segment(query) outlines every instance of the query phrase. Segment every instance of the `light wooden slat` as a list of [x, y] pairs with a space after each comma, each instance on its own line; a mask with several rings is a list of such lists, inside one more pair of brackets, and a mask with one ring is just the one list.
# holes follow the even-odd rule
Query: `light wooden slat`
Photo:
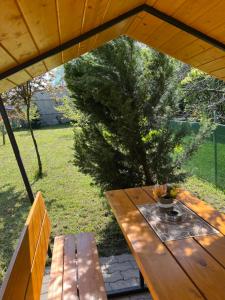
[[[141, 40], [139, 41], [145, 42], [146, 40], [156, 28], [163, 24], [163, 21], [149, 14], [144, 12], [143, 15], [143, 17], [140, 23], [136, 29], [131, 32], [130, 32], [128, 28], [127, 34], [131, 37], [136, 40]], [[153, 46], [154, 48], [154, 45]]]
[[[109, 2], [109, 0], [97, 1], [99, 0], [87, 0], [86, 3], [84, 11], [82, 27], [81, 32], [82, 33], [86, 32], [93, 28], [95, 28], [101, 24], [103, 20], [105, 13], [105, 11]], [[94, 48], [93, 42], [95, 42], [95, 37], [93, 37], [83, 42], [79, 45], [78, 55], [81, 55], [88, 51], [89, 51]]]
[[18, 244], [16, 249], [11, 260], [10, 264], [4, 279], [0, 292], [0, 300], [10, 300], [14, 299], [23, 300], [25, 296], [25, 293], [30, 274], [32, 263], [32, 259], [29, 255], [29, 241], [27, 227], [24, 228], [20, 236]]
[[[42, 278], [44, 273], [45, 259], [48, 245], [45, 241], [49, 239], [50, 229], [50, 224], [43, 200], [42, 195], [38, 193], [29, 214], [23, 231], [19, 240], [17, 248], [10, 263], [0, 294], [0, 299], [5, 300], [10, 300], [14, 299], [21, 300], [25, 299], [28, 283], [32, 281], [35, 275], [35, 281], [29, 285], [28, 291], [33, 290], [35, 295], [40, 290]], [[39, 272], [31, 273], [36, 263]], [[33, 299], [30, 295], [29, 300]], [[40, 221], [36, 220], [40, 217]], [[48, 236], [44, 233], [48, 233]]]
[[39, 62], [39, 63], [33, 65], [25, 69], [28, 71], [28, 72], [33, 78], [40, 75], [45, 73], [47, 71], [45, 66], [43, 62]]
[[[223, 57], [224, 56], [224, 52], [221, 50], [210, 47], [205, 51], [203, 53], [199, 53], [196, 55], [195, 55], [188, 59], [188, 61], [197, 66], [199, 66], [205, 64], [209, 62], [215, 61], [219, 58]], [[204, 65], [202, 68], [204, 69]]]
[[145, 13], [141, 12], [142, 13], [137, 14], [134, 18], [132, 22], [128, 28], [126, 30], [125, 34], [129, 36], [133, 36], [134, 33], [137, 28], [141, 23], [144, 17], [145, 17]]
[[[57, 9], [55, 0], [50, 0], [40, 3], [40, 1], [35, 1], [17, 0], [18, 4], [31, 33], [34, 39], [39, 51], [42, 52], [46, 51], [60, 44]], [[50, 58], [50, 62], [47, 60], [46, 64], [49, 63], [48, 69], [58, 66], [62, 64], [62, 55], [60, 54], [54, 56]]]
[[213, 226], [219, 231], [223, 234], [225, 234], [225, 214], [221, 213], [216, 210], [210, 205], [194, 196], [189, 192], [187, 191], [182, 191], [178, 194], [177, 198], [183, 202], [185, 203], [185, 205], [191, 209], [206, 221]]
[[64, 265], [63, 286], [63, 300], [78, 300], [77, 279], [77, 274], [76, 253], [76, 245], [75, 236], [73, 235], [67, 235], [66, 237], [65, 235], [64, 246]]
[[5, 71], [10, 68], [15, 66], [16, 65], [17, 65], [16, 61], [10, 56], [6, 50], [4, 50], [0, 44], [0, 55], [1, 59], [0, 64], [1, 62], [0, 66], [0, 70], [1, 72]]
[[111, 40], [116, 38], [131, 24], [132, 20], [132, 18], [130, 18], [114, 26], [109, 29], [106, 30], [97, 36], [95, 43], [95, 48], [96, 48]]
[[6, 79], [2, 80], [0, 82], [0, 92], [3, 92], [8, 90], [14, 87], [14, 84], [8, 80]]
[[0, 2], [0, 14], [1, 18], [0, 35], [0, 42], [15, 59], [20, 63], [38, 54], [37, 48], [36, 47], [28, 30], [23, 18], [17, 5], [16, 1], [12, 0], [5, 0]]
[[46, 257], [47, 253], [48, 243], [46, 243], [46, 239], [49, 240], [49, 235], [46, 237], [45, 235], [46, 229], [49, 225], [47, 212], [45, 212], [45, 213], [39, 236], [38, 242], [35, 251], [34, 258], [32, 264], [31, 273], [27, 287], [26, 293], [26, 297], [23, 299], [29, 300], [31, 299], [38, 300], [40, 299], [40, 295], [43, 277], [45, 269]]
[[214, 76], [218, 78], [223, 79], [225, 76], [225, 68], [222, 69], [211, 72], [210, 71], [210, 75]]
[[78, 274], [79, 296], [79, 300], [88, 300], [92, 299], [105, 300], [107, 299], [105, 289], [103, 278], [98, 257], [97, 248], [95, 242], [93, 234], [89, 233], [81, 233], [77, 235], [77, 246]]
[[225, 237], [221, 234], [217, 234], [219, 235], [212, 235], [199, 237], [195, 237], [195, 240], [208, 252], [222, 265], [225, 267]]
[[[133, 254], [154, 299], [161, 299], [165, 300], [170, 299], [183, 299], [204, 299], [199, 292], [177, 263], [165, 246], [161, 242], [147, 223], [143, 217], [131, 201], [123, 191], [111, 191], [106, 193], [106, 196], [110, 204], [123, 233]], [[150, 202], [151, 200], [144, 191], [136, 188], [137, 195], [140, 191], [143, 197], [147, 197]], [[174, 288], [174, 282], [176, 282], [176, 288]], [[129, 190], [129, 195], [131, 195], [131, 190]], [[138, 201], [136, 197], [134, 201]]]
[[[64, 42], [69, 40], [79, 35], [81, 31], [83, 16], [84, 9], [85, 5], [85, 0], [58, 0], [57, 5], [58, 3], [58, 14], [59, 22], [60, 34], [61, 42]], [[63, 62], [66, 62], [72, 59], [77, 56], [78, 46], [75, 46], [63, 51]]]
[[199, 245], [192, 239], [183, 239], [183, 240], [167, 242], [166, 243], [170, 250], [179, 262], [184, 269], [189, 275], [195, 283], [201, 290], [205, 297], [209, 300], [220, 300], [224, 298], [225, 280], [225, 269], [220, 265]]
[[53, 252], [51, 269], [49, 286], [48, 293], [48, 300], [60, 300], [62, 299], [63, 281], [63, 267], [64, 247], [64, 236], [57, 236], [54, 241], [54, 245]]
[[34, 202], [30, 211], [25, 225], [28, 227], [28, 231], [30, 246], [30, 254], [31, 258], [33, 258], [35, 253], [40, 234], [42, 226], [43, 219], [45, 214], [45, 207], [41, 193], [39, 192], [36, 197], [35, 202]]
[[55, 55], [54, 55], [44, 60], [45, 63], [47, 68], [49, 71], [61, 65], [62, 63], [62, 54], [60, 53]]
[[21, 84], [27, 81], [32, 79], [32, 77], [28, 75], [28, 73], [23, 70], [21, 71], [16, 73], [8, 77], [8, 79], [17, 85]]
[[[203, 18], [211, 12], [212, 8], [216, 6], [220, 1], [209, 1], [207, 0], [195, 1], [185, 1], [183, 5], [174, 13], [173, 17], [203, 32], [206, 32], [200, 26], [205, 23]], [[178, 29], [172, 29], [171, 25], [166, 25], [167, 29], [163, 35], [163, 30], [160, 35], [163, 43], [167, 42], [169, 47], [173, 48], [174, 53], [178, 53], [181, 49], [187, 46], [195, 41], [199, 42], [194, 36], [190, 35], [185, 35], [186, 39], [180, 39], [183, 32]], [[162, 1], [160, 1], [158, 5], [156, 5], [158, 9], [168, 13], [168, 9]], [[166, 5], [171, 5], [171, 1]], [[163, 47], [161, 42], [161, 46], [159, 43], [158, 46]], [[216, 26], [214, 23], [214, 27]], [[167, 45], [164, 46], [167, 47]]]
[[134, 0], [130, 1], [124, 0], [113, 1], [111, 0], [109, 4], [108, 8], [104, 16], [103, 21], [104, 22], [108, 21], [130, 10], [145, 3], [145, 0]]
[[215, 71], [219, 69], [225, 68], [225, 56], [222, 57], [212, 61], [201, 64], [202, 63], [198, 62], [198, 67], [199, 67], [205, 70], [205, 72], [211, 72]]

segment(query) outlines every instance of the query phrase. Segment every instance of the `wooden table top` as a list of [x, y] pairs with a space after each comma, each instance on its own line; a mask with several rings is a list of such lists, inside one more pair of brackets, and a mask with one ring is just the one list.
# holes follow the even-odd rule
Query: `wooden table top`
[[154, 203], [157, 199], [157, 191], [163, 191], [163, 186], [146, 187], [111, 191], [105, 193], [113, 212], [136, 261], [153, 298], [163, 300], [185, 300], [204, 299], [221, 300], [225, 298], [225, 214], [220, 213], [212, 207], [186, 191], [180, 191], [177, 198], [220, 232], [219, 234], [199, 237], [189, 238], [164, 243], [160, 240], [138, 209], [136, 205], [150, 203]]

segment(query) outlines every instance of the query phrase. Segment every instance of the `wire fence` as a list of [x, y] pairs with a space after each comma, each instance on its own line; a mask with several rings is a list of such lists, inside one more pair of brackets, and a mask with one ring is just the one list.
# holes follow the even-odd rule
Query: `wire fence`
[[[185, 169], [192, 174], [197, 176], [214, 184], [220, 188], [225, 189], [225, 125], [218, 124], [215, 130], [211, 136], [204, 140], [203, 144], [200, 147], [197, 152], [193, 155], [192, 159], [185, 164]], [[193, 136], [198, 133], [199, 127], [199, 123], [195, 122], [191, 122], [173, 121], [171, 126], [175, 129], [181, 126], [185, 126], [187, 131]]]

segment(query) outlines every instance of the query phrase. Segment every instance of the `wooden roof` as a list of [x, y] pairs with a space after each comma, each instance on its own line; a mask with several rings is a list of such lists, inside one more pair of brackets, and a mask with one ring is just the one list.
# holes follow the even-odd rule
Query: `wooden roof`
[[225, 1], [217, 0], [98, 0], [36, 0], [32, 1], [22, 0], [5, 0], [0, 2], [0, 92], [1, 92], [50, 70], [121, 35], [125, 34], [150, 46], [221, 79], [225, 79]]

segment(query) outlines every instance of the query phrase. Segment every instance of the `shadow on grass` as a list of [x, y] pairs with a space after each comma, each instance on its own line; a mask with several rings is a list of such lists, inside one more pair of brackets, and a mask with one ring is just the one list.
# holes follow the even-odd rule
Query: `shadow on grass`
[[[97, 243], [98, 245], [99, 256], [104, 256], [119, 255], [124, 253], [128, 253], [129, 251], [127, 244], [125, 240], [118, 224], [115, 218], [113, 217], [106, 227], [99, 232], [100, 237], [101, 235], [101, 240]], [[111, 214], [110, 210], [108, 213]]]
[[10, 185], [4, 185], [0, 187], [0, 239], [1, 243], [0, 252], [0, 283], [2, 278], [3, 274], [6, 270], [12, 256], [15, 247], [25, 222], [30, 206], [30, 204], [24, 193], [16, 191], [15, 188]]

